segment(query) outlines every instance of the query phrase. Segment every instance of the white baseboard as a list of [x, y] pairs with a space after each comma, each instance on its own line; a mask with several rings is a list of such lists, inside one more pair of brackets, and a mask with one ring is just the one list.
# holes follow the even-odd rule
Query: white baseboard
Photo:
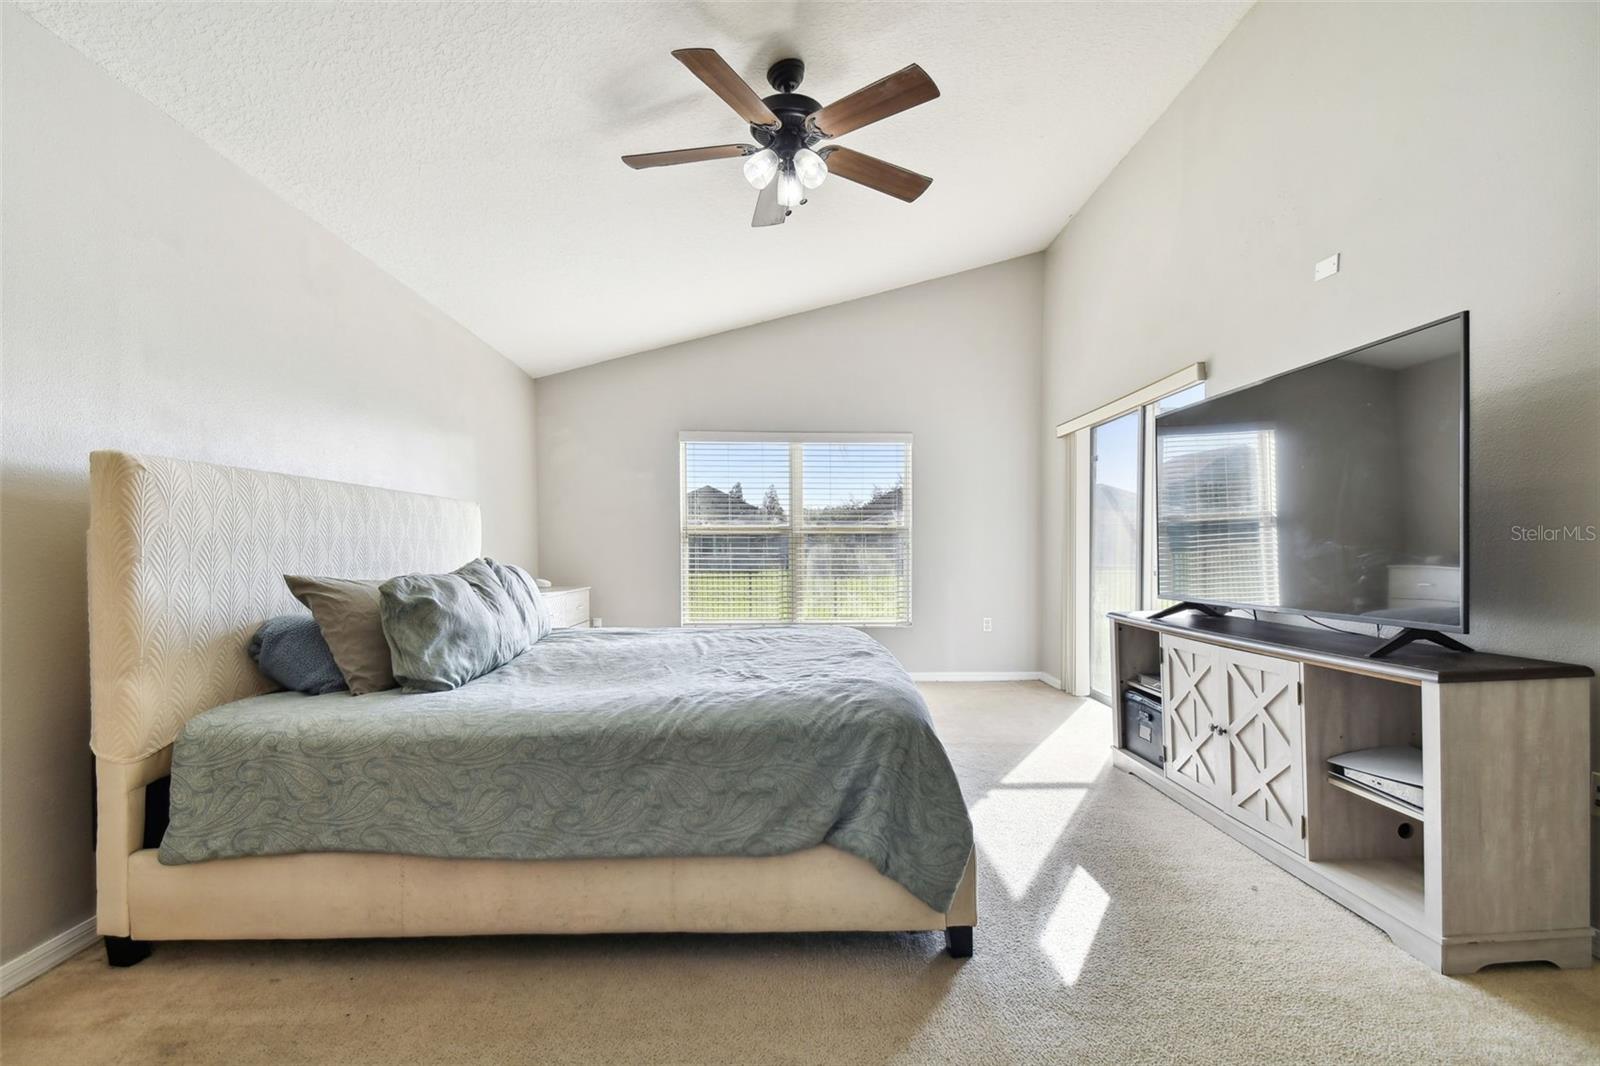
[[1044, 680], [1044, 675], [1037, 671], [1014, 671], [980, 672], [910, 672], [911, 679], [920, 682], [1003, 682]]
[[82, 950], [97, 939], [95, 919], [91, 917], [53, 937], [0, 966], [0, 996], [7, 995], [57, 966]]
[[1039, 680], [1048, 685], [1059, 690], [1064, 690], [1064, 686], [1060, 679], [1047, 673], [1041, 672], [1039, 675]]

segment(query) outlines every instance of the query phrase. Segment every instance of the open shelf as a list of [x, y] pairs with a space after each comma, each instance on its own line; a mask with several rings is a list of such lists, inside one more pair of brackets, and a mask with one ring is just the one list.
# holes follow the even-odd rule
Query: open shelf
[[[1113, 747], [1122, 751], [1156, 774], [1162, 774], [1161, 766], [1136, 749], [1125, 734], [1125, 695], [1131, 691], [1140, 694], [1164, 709], [1163, 693], [1141, 682], [1141, 675], [1162, 677], [1160, 637], [1156, 633], [1131, 627], [1113, 626], [1111, 706], [1113, 722]], [[1155, 735], [1142, 742], [1156, 752], [1164, 752], [1164, 724], [1157, 718]]]
[[1137, 682], [1129, 680], [1122, 683], [1125, 688], [1131, 689], [1144, 695], [1159, 703], [1162, 702], [1162, 695], [1160, 691], [1156, 690]]
[[1379, 907], [1417, 929], [1424, 929], [1425, 903], [1424, 870], [1422, 856], [1411, 858], [1332, 860], [1309, 863], [1310, 867], [1355, 895]]
[[1422, 818], [1424, 813], [1421, 809], [1363, 786], [1347, 779], [1329, 770], [1327, 774], [1328, 783], [1334, 787], [1394, 812], [1411, 817]]

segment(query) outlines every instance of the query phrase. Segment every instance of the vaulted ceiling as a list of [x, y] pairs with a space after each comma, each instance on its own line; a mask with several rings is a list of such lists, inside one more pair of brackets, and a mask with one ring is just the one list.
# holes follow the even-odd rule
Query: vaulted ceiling
[[[536, 376], [914, 283], [1042, 249], [1191, 78], [1250, 6], [1246, 3], [1106, 4], [984, 3], [649, 3], [645, 4], [23, 4], [32, 17], [389, 272]], [[764, 96], [764, 71], [775, 59], [798, 55], [808, 66], [802, 92], [826, 102], [917, 61], [941, 87], [942, 98], [841, 138], [839, 142], [935, 178], [930, 191], [910, 206], [835, 177], [782, 227], [750, 228], [755, 196], [732, 159], [634, 173], [618, 161], [622, 154], [750, 140], [741, 120], [669, 55], [681, 47], [714, 47]]]

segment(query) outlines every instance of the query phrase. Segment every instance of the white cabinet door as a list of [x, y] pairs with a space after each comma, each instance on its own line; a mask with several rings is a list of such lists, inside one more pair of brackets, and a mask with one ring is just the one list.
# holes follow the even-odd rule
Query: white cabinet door
[[1228, 809], [1230, 795], [1227, 782], [1228, 742], [1220, 731], [1225, 721], [1222, 649], [1209, 644], [1166, 636], [1162, 641], [1163, 659], [1163, 698], [1167, 756], [1165, 764], [1166, 776], [1220, 808]]
[[1305, 800], [1300, 664], [1289, 660], [1219, 648], [1223, 674], [1225, 720], [1220, 724], [1227, 741], [1227, 801], [1222, 807], [1236, 819], [1303, 856]]
[[1169, 635], [1163, 638], [1164, 710], [1167, 749], [1166, 776], [1240, 822], [1298, 853], [1304, 855], [1305, 779], [1300, 667], [1297, 662], [1225, 648]]

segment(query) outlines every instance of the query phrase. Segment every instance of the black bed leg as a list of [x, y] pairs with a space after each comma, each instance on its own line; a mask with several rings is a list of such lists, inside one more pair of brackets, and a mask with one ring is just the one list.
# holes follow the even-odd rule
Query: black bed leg
[[953, 958], [962, 959], [971, 957], [973, 953], [973, 926], [951, 926], [946, 928], [947, 952]]
[[108, 964], [113, 967], [130, 967], [148, 958], [152, 950], [152, 944], [148, 941], [135, 940], [127, 937], [104, 936], [106, 956]]

